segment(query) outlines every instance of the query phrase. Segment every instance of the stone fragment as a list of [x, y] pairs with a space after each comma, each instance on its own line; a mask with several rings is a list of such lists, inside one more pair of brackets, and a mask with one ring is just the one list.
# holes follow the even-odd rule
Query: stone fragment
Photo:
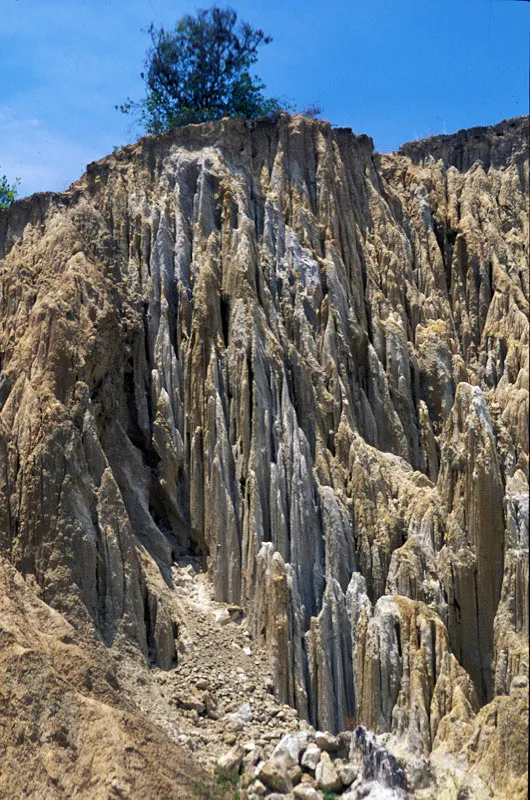
[[337, 751], [339, 757], [347, 759], [350, 751], [351, 746], [352, 732], [350, 731], [341, 731], [336, 736], [338, 748]]
[[223, 609], [216, 612], [215, 616], [215, 620], [219, 625], [223, 626], [230, 622], [231, 618], [230, 614], [227, 609]]
[[205, 705], [199, 697], [190, 692], [188, 695], [177, 694], [174, 698], [174, 703], [181, 708], [188, 710], [193, 710], [200, 714], [204, 713], [205, 709]]
[[350, 764], [344, 764], [338, 769], [338, 773], [341, 780], [344, 786], [350, 786], [354, 781], [357, 777], [359, 772], [357, 768]]
[[234, 621], [239, 621], [243, 616], [243, 610], [240, 605], [232, 604], [228, 606], [226, 610], [229, 615], [230, 619]]
[[236, 712], [228, 714], [228, 718], [233, 725], [238, 729], [240, 729], [249, 724], [253, 718], [253, 713], [250, 705], [248, 702], [241, 705]]
[[334, 766], [328, 753], [324, 751], [316, 768], [316, 779], [318, 787], [323, 791], [336, 792], [342, 788], [342, 782]]
[[257, 746], [252, 750], [247, 752], [243, 759], [242, 766], [242, 770], [247, 773], [255, 775], [255, 768], [259, 761], [262, 756], [262, 749]]
[[257, 778], [269, 789], [276, 792], [287, 792], [291, 790], [292, 785], [288, 777], [286, 769], [279, 762], [270, 759], [262, 763], [257, 772]]
[[294, 766], [299, 764], [301, 754], [307, 746], [308, 740], [308, 734], [304, 732], [285, 734], [274, 749], [271, 758], [281, 762], [287, 768]]
[[217, 763], [217, 767], [220, 773], [229, 776], [237, 773], [241, 764], [245, 752], [241, 746], [237, 745], [230, 750], [218, 759]]
[[320, 759], [322, 750], [313, 742], [308, 744], [307, 748], [304, 753], [301, 760], [301, 765], [307, 769], [315, 771]]
[[287, 774], [290, 781], [293, 786], [295, 786], [299, 784], [301, 780], [302, 776], [302, 768], [298, 765], [294, 765], [287, 770]]
[[302, 783], [294, 787], [292, 794], [295, 800], [321, 800], [322, 796], [316, 789], [304, 783]]
[[315, 741], [317, 745], [320, 749], [329, 753], [333, 753], [337, 752], [338, 748], [338, 744], [337, 737], [328, 732], [317, 731], [315, 734]]

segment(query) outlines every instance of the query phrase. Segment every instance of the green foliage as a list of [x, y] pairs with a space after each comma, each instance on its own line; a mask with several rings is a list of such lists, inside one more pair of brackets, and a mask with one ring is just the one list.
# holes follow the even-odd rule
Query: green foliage
[[216, 779], [217, 785], [221, 787], [226, 789], [230, 788], [235, 789], [239, 781], [239, 774], [237, 770], [233, 770], [228, 773], [216, 767], [215, 769]]
[[323, 800], [339, 800], [338, 795], [333, 792], [329, 791], [325, 791]]
[[260, 29], [254, 29], [246, 22], [237, 23], [237, 13], [229, 7], [224, 9], [213, 7], [196, 11], [195, 16], [187, 15], [178, 21], [173, 31], [167, 31], [162, 27], [157, 30], [152, 23], [148, 31], [152, 44], [147, 52], [145, 64], [146, 71], [140, 74], [146, 83], [146, 97], [139, 102], [128, 100], [117, 108], [123, 112], [137, 117], [147, 133], [156, 134], [174, 127], [220, 119], [225, 116], [253, 119], [278, 115], [282, 110], [290, 110], [286, 103], [274, 98], [266, 99], [263, 93], [264, 85], [258, 78], [250, 74], [251, 67], [257, 60], [258, 47], [270, 43], [271, 39]]
[[216, 779], [214, 785], [209, 785], [203, 781], [197, 782], [193, 785], [193, 789], [205, 800], [242, 800], [241, 794], [238, 788], [239, 778], [237, 771], [227, 774], [216, 767], [215, 771]]
[[0, 177], [0, 208], [5, 208], [11, 205], [17, 197], [17, 187], [20, 183], [20, 179], [16, 179], [14, 184], [10, 185], [7, 180], [7, 177], [4, 175]]

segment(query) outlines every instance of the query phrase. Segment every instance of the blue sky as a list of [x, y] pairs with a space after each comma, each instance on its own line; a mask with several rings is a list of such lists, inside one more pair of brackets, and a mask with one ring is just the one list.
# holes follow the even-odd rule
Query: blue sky
[[[273, 43], [263, 48], [255, 71], [265, 81], [268, 94], [288, 98], [301, 107], [319, 100], [327, 120], [373, 136], [376, 148], [387, 153], [406, 141], [528, 113], [528, 71], [530, 3], [505, 0], [231, 0], [240, 17], [273, 36]], [[0, 174], [21, 178], [20, 195], [42, 190], [62, 190], [82, 174], [87, 163], [111, 152], [113, 147], [135, 140], [142, 131], [129, 128], [131, 120], [113, 109], [128, 96], [139, 99], [144, 95], [140, 73], [149, 39], [142, 31], [152, 21], [170, 28], [181, 15], [211, 4], [210, 0], [194, 3], [177, 0], [1, 0], [0, 44], [3, 65], [0, 75]]]

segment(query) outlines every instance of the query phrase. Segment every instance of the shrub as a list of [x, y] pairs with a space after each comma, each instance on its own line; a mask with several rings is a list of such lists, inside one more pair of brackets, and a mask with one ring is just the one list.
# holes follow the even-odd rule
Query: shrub
[[271, 42], [271, 38], [260, 29], [255, 29], [245, 22], [237, 23], [237, 13], [231, 8], [213, 7], [196, 11], [195, 16], [187, 15], [178, 21], [173, 31], [157, 28], [152, 23], [148, 31], [152, 43], [146, 55], [145, 70], [141, 74], [146, 86], [146, 97], [138, 102], [129, 99], [117, 108], [123, 112], [137, 117], [147, 133], [156, 134], [174, 127], [218, 119], [227, 116], [251, 119], [273, 116], [288, 108], [287, 104], [275, 98], [264, 98], [264, 84], [249, 72], [256, 60], [258, 48]]
[[5, 175], [0, 177], [0, 208], [4, 208], [9, 206], [13, 203], [17, 196], [17, 187], [20, 183], [20, 179], [16, 179], [14, 184], [10, 185]]

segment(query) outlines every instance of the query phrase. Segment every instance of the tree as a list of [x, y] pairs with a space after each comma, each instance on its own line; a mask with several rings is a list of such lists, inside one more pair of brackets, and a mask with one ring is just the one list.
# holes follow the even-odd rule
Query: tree
[[146, 55], [146, 71], [140, 74], [146, 85], [146, 97], [137, 103], [129, 99], [118, 107], [123, 113], [136, 115], [148, 134], [154, 134], [187, 124], [219, 119], [225, 116], [253, 119], [276, 114], [287, 109], [286, 104], [275, 98], [266, 99], [263, 93], [264, 85], [258, 78], [250, 74], [251, 67], [257, 60], [257, 48], [272, 41], [261, 29], [254, 29], [246, 22], [237, 23], [237, 13], [231, 8], [222, 9], [214, 7], [198, 10], [195, 16], [187, 15], [178, 21], [172, 32], [150, 26], [151, 45]]
[[17, 187], [20, 182], [18, 178], [13, 185], [9, 184], [6, 176], [4, 175], [0, 177], [0, 208], [5, 208], [11, 205], [17, 197]]

